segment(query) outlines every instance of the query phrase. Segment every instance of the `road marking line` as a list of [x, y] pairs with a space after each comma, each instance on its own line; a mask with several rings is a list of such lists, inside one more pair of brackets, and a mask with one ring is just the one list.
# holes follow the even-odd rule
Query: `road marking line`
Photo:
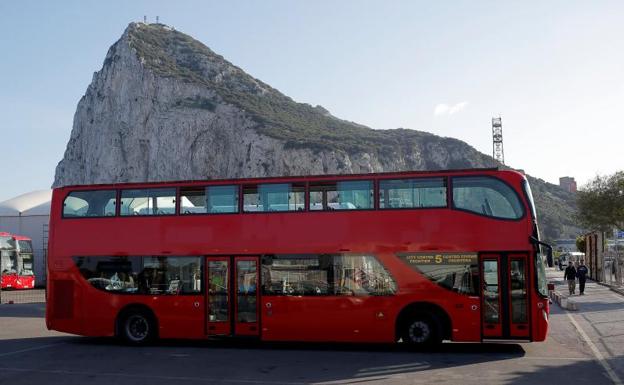
[[[388, 379], [388, 376], [370, 376], [372, 377], [367, 377], [352, 379], [347, 379], [335, 380], [320, 382], [314, 382], [314, 384], [319, 385], [333, 385], [352, 384], [363, 383], [367, 382], [376, 381], [383, 383], [383, 381]], [[419, 381], [417, 382], [413, 382], [414, 384], [419, 383], [423, 383]], [[392, 378], [396, 378], [401, 376], [392, 376]]]
[[45, 349], [56, 346], [61, 345], [66, 343], [63, 342], [61, 343], [49, 344], [31, 348], [23, 349], [15, 351], [3, 353], [0, 353], [0, 357], [3, 357], [22, 353], [32, 351]]
[[431, 365], [427, 362], [413, 362], [413, 363], [394, 365], [381, 366], [364, 368], [359, 370], [360, 372], [371, 371], [382, 370], [395, 369], [418, 366], [428, 365], [430, 366]]
[[570, 312], [566, 312], [567, 315], [573, 325], [578, 331], [582, 337], [589, 346], [600, 365], [604, 368], [614, 385], [624, 385], [624, 384], [613, 370], [597, 347], [590, 339], [586, 333], [581, 327], [574, 319]]
[[591, 361], [595, 360], [593, 358], [583, 357], [549, 357], [533, 356], [531, 357], [518, 357], [515, 359], [524, 360], [531, 360], [546, 361], [551, 360], [576, 361]]
[[431, 369], [431, 365], [419, 365], [421, 366], [416, 366], [401, 368], [388, 369], [384, 370], [364, 371], [360, 371], [354, 375], [357, 378], [363, 377], [380, 376], [385, 376], [389, 375], [406, 373], [413, 372], [419, 372], [427, 369]]

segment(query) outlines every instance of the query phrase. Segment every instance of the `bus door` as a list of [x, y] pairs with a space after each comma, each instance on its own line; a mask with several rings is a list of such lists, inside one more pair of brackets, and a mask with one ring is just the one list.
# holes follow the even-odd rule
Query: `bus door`
[[480, 258], [480, 266], [482, 287], [481, 292], [483, 314], [482, 312], [483, 338], [518, 339], [528, 339], [530, 335], [528, 316], [528, 273], [527, 254], [483, 254]]
[[259, 278], [258, 257], [237, 256], [235, 257], [207, 257], [207, 275], [208, 289], [206, 298], [207, 304], [207, 335], [236, 336], [259, 336], [258, 305], [258, 286]]

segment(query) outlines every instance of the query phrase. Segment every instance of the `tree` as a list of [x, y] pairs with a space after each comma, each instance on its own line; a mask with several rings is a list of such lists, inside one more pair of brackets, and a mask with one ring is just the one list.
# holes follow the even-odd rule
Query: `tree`
[[593, 230], [602, 231], [609, 231], [615, 228], [624, 229], [624, 171], [619, 171], [612, 175], [608, 176], [598, 176], [591, 181], [578, 192], [579, 221], [586, 227]]
[[577, 236], [576, 241], [576, 245], [577, 249], [579, 252], [586, 253], [586, 240], [584, 236]]

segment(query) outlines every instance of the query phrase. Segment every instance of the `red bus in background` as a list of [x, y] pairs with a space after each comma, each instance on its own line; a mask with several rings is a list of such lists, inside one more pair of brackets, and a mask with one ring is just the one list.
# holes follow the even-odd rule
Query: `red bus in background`
[[24, 236], [14, 235], [4, 232], [0, 232], [0, 270], [1, 274], [0, 285], [1, 289], [32, 289], [35, 285], [34, 264], [33, 252], [31, 239]]
[[299, 341], [400, 342], [417, 345], [435, 344], [443, 340], [458, 341], [512, 340], [543, 341], [547, 336], [549, 310], [544, 264], [539, 241], [536, 215], [528, 180], [519, 172], [488, 169], [456, 171], [415, 172], [154, 183], [133, 183], [61, 187], [53, 191], [49, 243], [46, 322], [49, 329], [89, 336], [120, 336], [130, 343], [142, 344], [157, 338], [253, 337], [268, 341]]

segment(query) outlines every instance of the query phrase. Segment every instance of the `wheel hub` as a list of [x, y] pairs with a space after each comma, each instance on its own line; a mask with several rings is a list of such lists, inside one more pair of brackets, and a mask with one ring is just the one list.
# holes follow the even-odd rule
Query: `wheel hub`
[[126, 331], [127, 336], [134, 341], [138, 342], [144, 340], [147, 336], [149, 332], [149, 324], [146, 318], [142, 316], [136, 315], [132, 315], [126, 323]]
[[420, 321], [416, 321], [411, 324], [408, 330], [410, 340], [415, 343], [421, 343], [427, 341], [431, 335], [431, 331], [429, 326], [426, 322]]

